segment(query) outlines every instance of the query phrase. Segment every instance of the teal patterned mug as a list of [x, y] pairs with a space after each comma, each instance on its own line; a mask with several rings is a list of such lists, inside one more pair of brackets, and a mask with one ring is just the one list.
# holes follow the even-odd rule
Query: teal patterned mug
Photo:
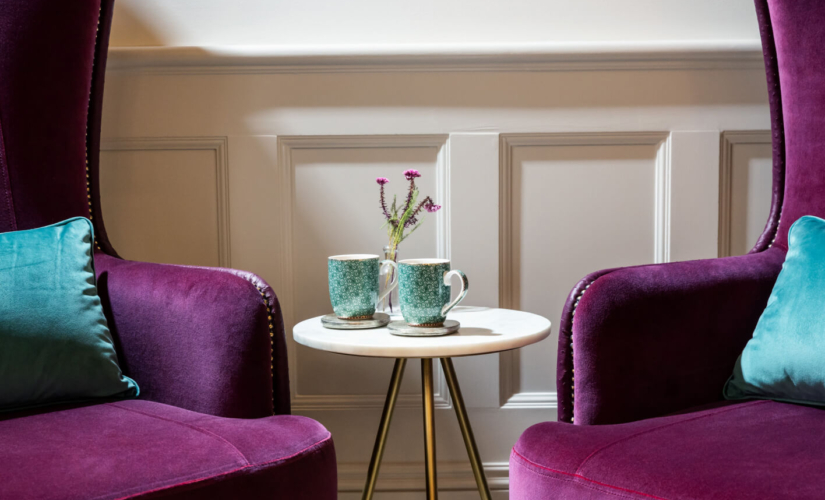
[[[468, 290], [468, 281], [466, 275], [460, 270], [450, 270], [450, 261], [445, 259], [411, 259], [398, 262], [400, 305], [403, 318], [410, 326], [433, 327], [442, 326], [448, 312], [464, 299]], [[450, 303], [451, 291], [450, 280], [453, 275], [461, 277], [461, 291], [455, 300]]]
[[[380, 261], [378, 255], [353, 254], [328, 257], [329, 292], [332, 306], [335, 314], [338, 318], [355, 320], [372, 318], [375, 312], [377, 304], [397, 286], [398, 280], [397, 266], [395, 262], [388, 260]], [[388, 286], [383, 295], [379, 296], [379, 278], [388, 265], [395, 271], [396, 279]]]

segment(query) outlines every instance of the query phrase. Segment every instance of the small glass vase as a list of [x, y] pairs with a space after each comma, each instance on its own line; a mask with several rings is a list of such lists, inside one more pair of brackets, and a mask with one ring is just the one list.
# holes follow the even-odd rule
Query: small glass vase
[[[398, 286], [378, 305], [377, 310], [390, 315], [395, 314], [400, 314], [400, 306]], [[393, 269], [389, 269], [388, 274], [381, 276], [380, 283], [380, 294], [383, 295], [387, 285], [396, 279], [395, 272]], [[397, 246], [393, 254], [391, 247], [388, 245], [383, 248], [384, 260], [398, 261], [398, 251]]]

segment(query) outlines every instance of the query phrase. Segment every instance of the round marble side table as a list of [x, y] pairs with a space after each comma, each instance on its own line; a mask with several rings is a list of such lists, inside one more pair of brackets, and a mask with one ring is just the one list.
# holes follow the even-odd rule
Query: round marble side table
[[549, 336], [551, 324], [549, 320], [535, 314], [505, 309], [470, 307], [457, 307], [447, 316], [462, 323], [458, 333], [439, 337], [406, 337], [392, 335], [387, 327], [367, 330], [335, 330], [323, 328], [320, 317], [303, 321], [293, 328], [294, 341], [311, 348], [349, 355], [396, 358], [369, 467], [362, 499], [368, 500], [372, 498], [393, 412], [397, 400], [407, 358], [421, 358], [425, 440], [426, 482], [427, 500], [437, 499], [433, 385], [433, 357], [440, 359], [481, 498], [487, 500], [491, 497], [451, 357], [486, 354], [519, 348], [539, 341]]

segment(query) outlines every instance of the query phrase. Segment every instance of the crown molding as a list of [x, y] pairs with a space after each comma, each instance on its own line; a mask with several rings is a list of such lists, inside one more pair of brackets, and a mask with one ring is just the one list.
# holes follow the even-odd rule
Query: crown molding
[[338, 46], [196, 46], [109, 47], [108, 70], [163, 74], [266, 74], [289, 73], [481, 71], [599, 71], [624, 70], [745, 69], [763, 68], [761, 45], [758, 40], [728, 41], [616, 42], [573, 42], [493, 44], [342, 45]]

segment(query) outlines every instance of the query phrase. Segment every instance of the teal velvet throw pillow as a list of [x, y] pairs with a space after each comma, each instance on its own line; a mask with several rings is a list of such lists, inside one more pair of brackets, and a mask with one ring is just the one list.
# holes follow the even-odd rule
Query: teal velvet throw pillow
[[40, 406], [61, 402], [75, 402], [98, 398], [124, 398], [137, 396], [138, 388], [135, 382], [122, 374], [98, 294], [93, 266], [93, 230], [91, 222], [84, 218], [74, 218], [50, 226], [29, 230], [0, 233], [0, 411]]
[[789, 232], [789, 247], [784, 264], [751, 340], [747, 344], [735, 365], [733, 374], [724, 387], [725, 399], [741, 399], [756, 398], [825, 406], [825, 220], [811, 216], [803, 216], [794, 223]]

